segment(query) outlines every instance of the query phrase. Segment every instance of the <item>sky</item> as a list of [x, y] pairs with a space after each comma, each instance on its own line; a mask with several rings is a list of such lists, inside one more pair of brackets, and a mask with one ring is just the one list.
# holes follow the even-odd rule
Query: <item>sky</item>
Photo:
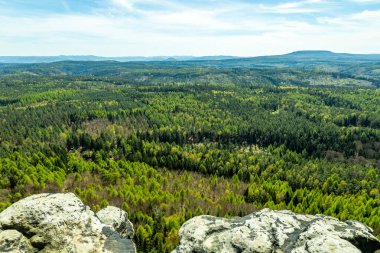
[[203, 56], [219, 55], [252, 56], [281, 54], [301, 50], [328, 50], [336, 52], [357, 53], [380, 53], [380, 0], [292, 0], [286, 1], [268, 0], [117, 0], [0, 0], [0, 55], [7, 56], [89, 55], [108, 56]]

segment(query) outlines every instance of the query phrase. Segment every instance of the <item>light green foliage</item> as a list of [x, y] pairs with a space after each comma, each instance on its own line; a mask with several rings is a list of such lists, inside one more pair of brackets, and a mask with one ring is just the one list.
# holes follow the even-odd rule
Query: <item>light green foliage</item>
[[[0, 211], [23, 197], [36, 193], [70, 191], [75, 192], [85, 203], [98, 210], [109, 204], [121, 207], [129, 213], [136, 230], [135, 240], [140, 252], [169, 252], [178, 244], [178, 230], [185, 221], [196, 215], [207, 214], [228, 217], [247, 214], [261, 208], [286, 209], [309, 214], [322, 213], [344, 219], [356, 219], [374, 227], [376, 235], [380, 233], [380, 106], [379, 89], [330, 86], [344, 84], [349, 79], [348, 86], [355, 86], [353, 80], [358, 80], [357, 84], [375, 87], [380, 83], [377, 77], [360, 77], [320, 71], [280, 69], [228, 69], [158, 66], [127, 65], [112, 63], [91, 63], [88, 68], [72, 63], [55, 63], [48, 69], [38, 65], [31, 68], [40, 75], [33, 76], [10, 71], [0, 76]], [[317, 85], [331, 83], [323, 87], [310, 87], [310, 79]], [[61, 76], [62, 71], [71, 71], [69, 75]]]

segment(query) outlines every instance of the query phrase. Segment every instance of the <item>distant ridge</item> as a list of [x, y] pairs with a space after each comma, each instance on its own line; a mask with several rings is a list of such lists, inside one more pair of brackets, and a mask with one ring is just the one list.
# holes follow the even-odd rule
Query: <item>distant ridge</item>
[[301, 51], [297, 51], [286, 54], [287, 55], [308, 55], [312, 54], [313, 55], [317, 54], [322, 55], [332, 55], [337, 54], [331, 51], [323, 50], [303, 50]]
[[336, 53], [331, 51], [323, 50], [301, 50], [303, 51], [298, 51], [292, 52], [281, 56], [286, 56], [303, 57], [307, 56], [318, 57], [333, 57], [338, 58], [336, 57], [365, 58], [371, 58], [376, 57], [376, 58], [380, 57], [380, 54], [362, 54], [342, 53]]
[[168, 56], [146, 57], [101, 57], [89, 55], [87, 56], [28, 56], [24, 57], [20, 56], [14, 57], [4, 56], [0, 56], [0, 70], [16, 68], [15, 65], [24, 64], [23, 69], [38, 68], [38, 65], [50, 64], [54, 65], [71, 66], [79, 64], [84, 64], [88, 66], [122, 66], [127, 67], [152, 65], [150, 66], [181, 67], [206, 67], [229, 68], [289, 68], [316, 69], [351, 73], [351, 68], [354, 67], [359, 71], [359, 66], [365, 67], [357, 73], [379, 76], [380, 70], [380, 54], [360, 54], [338, 53], [322, 50], [303, 50], [281, 55], [250, 57], [218, 56], [205, 56], [201, 57], [187, 56]]

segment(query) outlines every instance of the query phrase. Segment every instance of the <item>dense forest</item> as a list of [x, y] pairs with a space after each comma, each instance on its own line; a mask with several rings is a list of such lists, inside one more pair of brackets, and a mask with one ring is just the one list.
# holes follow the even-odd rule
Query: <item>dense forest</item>
[[196, 215], [207, 214], [229, 217], [245, 215], [261, 208], [288, 209], [301, 213], [330, 215], [343, 220], [352, 219], [361, 221], [375, 229], [376, 236], [380, 234], [380, 90], [380, 76], [373, 70], [370, 75], [361, 74], [363, 70], [338, 72], [321, 68], [243, 68], [203, 66], [169, 63], [60, 62], [45, 64], [0, 64], [0, 211], [21, 198], [39, 192], [74, 192], [96, 211], [107, 205], [115, 205], [127, 211], [135, 227], [135, 239], [139, 252], [170, 252], [178, 243], [178, 231], [182, 223]]

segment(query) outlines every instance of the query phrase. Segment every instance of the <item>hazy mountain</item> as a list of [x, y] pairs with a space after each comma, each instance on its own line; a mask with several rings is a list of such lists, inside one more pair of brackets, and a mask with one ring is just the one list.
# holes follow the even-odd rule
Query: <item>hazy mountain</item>
[[380, 54], [359, 54], [337, 53], [326, 51], [298, 51], [283, 55], [263, 56], [220, 60], [218, 61], [189, 61], [181, 62], [182, 65], [198, 65], [212, 67], [245, 68], [289, 68], [310, 69], [355, 74], [375, 76], [379, 76], [380, 70]]
[[132, 68], [144, 68], [148, 67], [152, 68], [193, 67], [239, 68], [288, 68], [318, 70], [330, 72], [339, 72], [343, 74], [371, 76], [379, 77], [380, 73], [380, 54], [358, 54], [336, 53], [328, 51], [298, 51], [283, 55], [251, 57], [244, 58], [229, 56], [206, 56], [202, 57], [182, 56], [176, 56], [170, 57], [166, 56], [150, 57], [108, 57], [86, 56], [26, 57], [0, 57], [0, 72], [7, 72], [16, 70], [31, 71], [35, 73], [35, 69], [44, 70], [43, 73], [52, 72], [44, 64], [49, 64], [58, 74], [63, 73], [75, 73], [79, 70], [85, 70], [95, 74], [100, 69], [104, 72], [106, 68], [111, 72], [122, 72]]
[[[380, 61], [380, 54], [359, 54], [337, 53], [329, 51], [309, 50], [311, 51], [298, 51], [287, 54], [281, 55], [250, 57], [222, 56], [203, 56], [199, 57], [193, 56], [163, 56], [145, 57], [141, 56], [119, 57], [102, 57], [89, 55], [85, 56], [68, 56], [64, 55], [58, 56], [0, 56], [0, 63], [49, 63], [63, 61], [107, 61], [130, 62], [140, 61], [143, 62], [147, 61], [151, 62], [160, 61], [190, 61], [194, 62], [201, 61], [211, 61], [210, 65], [236, 65], [238, 66], [250, 64], [256, 65], [277, 64], [289, 64], [303, 62], [315, 62], [338, 61], [360, 61], [364, 62], [373, 61]], [[219, 61], [223, 61], [223, 63], [217, 62]]]

